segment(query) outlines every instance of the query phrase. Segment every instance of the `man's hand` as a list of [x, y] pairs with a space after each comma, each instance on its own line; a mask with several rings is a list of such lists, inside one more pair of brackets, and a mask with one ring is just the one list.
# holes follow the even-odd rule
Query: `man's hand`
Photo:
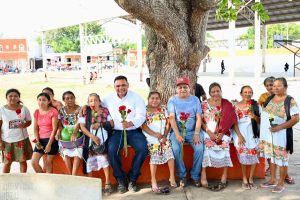
[[198, 134], [194, 134], [193, 139], [193, 144], [195, 145], [199, 145], [201, 142], [200, 135]]
[[133, 126], [134, 126], [132, 122], [130, 121], [131, 122], [124, 121], [120, 123], [122, 123], [122, 126], [124, 129], [129, 128]]
[[183, 144], [184, 142], [184, 141], [183, 137], [179, 134], [177, 135], [176, 133], [176, 138], [179, 143], [179, 144]]

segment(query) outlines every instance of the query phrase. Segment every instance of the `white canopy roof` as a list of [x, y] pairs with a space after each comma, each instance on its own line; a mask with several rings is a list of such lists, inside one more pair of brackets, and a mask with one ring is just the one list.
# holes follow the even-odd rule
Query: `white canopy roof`
[[112, 0], [11, 0], [7, 1], [1, 1], [0, 24], [0, 38], [2, 32], [5, 36], [14, 35], [22, 35], [45, 30], [49, 30], [72, 25], [104, 19], [112, 18], [129, 15], [123, 10]]

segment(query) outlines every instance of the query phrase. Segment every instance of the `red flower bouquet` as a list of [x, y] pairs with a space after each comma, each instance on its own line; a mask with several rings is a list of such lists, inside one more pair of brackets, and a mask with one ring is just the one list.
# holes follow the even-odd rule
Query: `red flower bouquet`
[[[185, 141], [186, 133], [186, 124], [190, 115], [189, 113], [181, 112], [179, 118], [179, 125], [182, 132], [182, 136]], [[183, 143], [181, 146], [181, 154], [182, 160], [184, 155], [183, 148]]]
[[[131, 111], [129, 108], [126, 112], [126, 107], [127, 106], [123, 105], [119, 107], [119, 111], [121, 115], [122, 121], [123, 122], [125, 122], [128, 114], [132, 112]], [[124, 147], [125, 157], [127, 157], [128, 151], [127, 138], [126, 129], [123, 129], [124, 139]]]

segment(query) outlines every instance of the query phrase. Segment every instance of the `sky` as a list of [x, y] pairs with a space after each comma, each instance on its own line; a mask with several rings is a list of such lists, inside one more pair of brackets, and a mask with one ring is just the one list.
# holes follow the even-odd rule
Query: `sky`
[[64, 26], [73, 25], [83, 22], [87, 22], [119, 16], [126, 15], [128, 14], [123, 10], [112, 0], [36, 0], [0, 0], [1, 9], [0, 16], [0, 34], [4, 37], [12, 37], [28, 35], [43, 30], [47, 30]]

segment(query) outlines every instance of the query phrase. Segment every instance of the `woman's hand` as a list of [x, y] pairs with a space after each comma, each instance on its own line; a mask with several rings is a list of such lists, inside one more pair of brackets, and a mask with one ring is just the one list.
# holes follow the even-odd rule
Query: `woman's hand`
[[95, 123], [93, 124], [92, 125], [92, 129], [96, 130], [99, 129], [100, 125], [100, 123]]
[[212, 141], [215, 141], [216, 139], [216, 135], [208, 129], [207, 132], [207, 133]]
[[242, 136], [238, 136], [238, 144], [239, 146], [243, 146], [245, 144], [245, 140], [243, 136], [241, 135]]
[[58, 132], [55, 136], [55, 140], [57, 140], [57, 141], [61, 138], [61, 134], [59, 133]]
[[45, 150], [44, 151], [45, 153], [49, 153], [51, 150], [51, 144], [48, 143], [46, 146]]
[[167, 140], [167, 138], [163, 137], [160, 139], [160, 143], [165, 144]]
[[274, 133], [279, 131], [282, 130], [280, 126], [278, 124], [277, 126], [271, 127], [270, 127], [269, 131], [270, 129], [271, 133]]
[[159, 140], [163, 138], [162, 134], [161, 134], [157, 132], [156, 131], [154, 136], [159, 139]]
[[193, 144], [195, 145], [199, 145], [201, 142], [200, 135], [198, 134], [194, 134], [193, 139]]
[[75, 142], [77, 138], [77, 133], [72, 133], [71, 138], [71, 142]]
[[91, 139], [92, 139], [95, 144], [100, 145], [100, 141], [101, 142], [99, 138], [97, 136], [93, 135]]

